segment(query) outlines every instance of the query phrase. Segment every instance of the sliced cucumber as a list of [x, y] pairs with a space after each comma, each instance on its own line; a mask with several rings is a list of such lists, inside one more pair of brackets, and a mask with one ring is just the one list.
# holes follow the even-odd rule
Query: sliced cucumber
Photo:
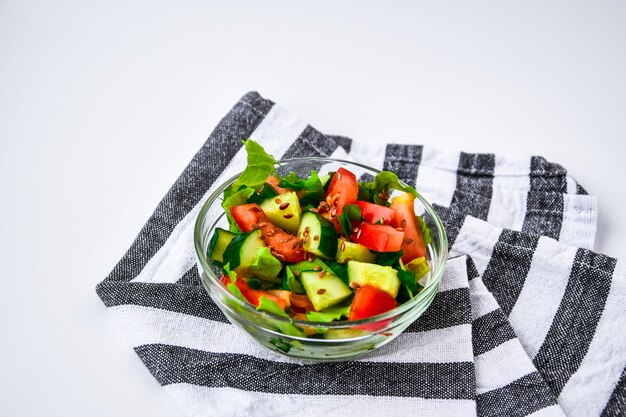
[[400, 281], [397, 275], [397, 271], [389, 266], [381, 266], [376, 264], [366, 263], [355, 261], [348, 261], [348, 275], [350, 286], [354, 287], [353, 284], [360, 286], [371, 285], [385, 291], [396, 299], [400, 285]]
[[218, 263], [223, 265], [223, 255], [228, 245], [233, 239], [236, 235], [226, 230], [220, 228], [216, 228], [215, 232], [211, 238], [207, 252], [209, 258]]
[[342, 263], [352, 260], [361, 262], [372, 263], [376, 263], [377, 256], [374, 253], [370, 252], [368, 248], [360, 244], [352, 242], [346, 241], [340, 239], [338, 242], [337, 253], [336, 258], [337, 262]]
[[324, 259], [331, 259], [335, 257], [337, 249], [337, 234], [334, 225], [329, 221], [316, 213], [308, 212], [303, 215], [298, 232], [298, 236], [304, 241], [303, 247], [309, 252]]
[[352, 295], [352, 291], [340, 278], [333, 274], [326, 272], [305, 271], [300, 274], [300, 279], [305, 289], [308, 296], [316, 310], [319, 311], [331, 306], [335, 305], [343, 301]]
[[232, 239], [223, 254], [223, 260], [224, 264], [230, 264], [230, 269], [236, 271], [239, 275], [246, 276], [250, 275], [249, 267], [256, 261], [258, 249], [266, 246], [261, 237], [261, 231], [257, 229], [247, 233], [239, 235]]
[[260, 206], [273, 224], [293, 234], [297, 233], [301, 220], [301, 209], [297, 194], [294, 192], [288, 192], [277, 196], [269, 198], [263, 201]]

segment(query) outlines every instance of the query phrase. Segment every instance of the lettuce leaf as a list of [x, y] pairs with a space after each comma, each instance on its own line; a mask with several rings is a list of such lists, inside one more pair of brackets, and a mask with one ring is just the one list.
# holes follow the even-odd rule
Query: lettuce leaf
[[256, 189], [265, 182], [268, 177], [276, 172], [275, 165], [277, 162], [273, 156], [267, 153], [261, 145], [249, 138], [243, 143], [247, 153], [247, 166], [238, 179], [229, 187], [232, 191], [239, 190], [241, 186], [251, 187]]
[[331, 322], [335, 320], [339, 320], [343, 317], [348, 317], [350, 310], [350, 304], [345, 306], [335, 306], [327, 308], [322, 311], [317, 312], [313, 311], [307, 312], [307, 316], [308, 320], [312, 321], [321, 322]]
[[414, 187], [407, 185], [403, 185], [398, 178], [397, 175], [389, 171], [380, 171], [374, 178], [372, 182], [359, 183], [359, 197], [368, 198], [372, 199], [367, 201], [372, 201], [377, 204], [386, 205], [387, 200], [380, 197], [381, 194], [385, 195], [389, 195], [392, 190], [397, 190], [410, 193], [417, 197], [418, 194]]
[[315, 206], [325, 198], [325, 191], [321, 181], [316, 171], [312, 170], [310, 175], [308, 178], [304, 179], [299, 178], [293, 171], [286, 176], [281, 178], [279, 182], [280, 187], [289, 189], [295, 191], [305, 191], [300, 194], [300, 203], [301, 207], [311, 204]]
[[226, 286], [228, 290], [236, 296], [236, 297], [245, 302], [249, 302], [241, 292], [239, 289], [235, 284], [235, 283], [237, 279], [237, 275], [235, 271], [231, 271], [230, 268], [229, 264], [226, 264], [223, 268], [226, 274], [230, 277], [231, 281], [231, 283], [230, 283]]
[[422, 235], [424, 245], [427, 246], [430, 244], [431, 240], [431, 236], [430, 229], [424, 220], [421, 216], [416, 216], [419, 224], [419, 228]]
[[[265, 297], [261, 296], [259, 300], [259, 305], [257, 308], [258, 311], [264, 311], [268, 312], [284, 317], [289, 317], [289, 315], [280, 308], [276, 302]], [[291, 323], [285, 323], [276, 321], [271, 323], [281, 332], [288, 335], [301, 337], [305, 332]]]

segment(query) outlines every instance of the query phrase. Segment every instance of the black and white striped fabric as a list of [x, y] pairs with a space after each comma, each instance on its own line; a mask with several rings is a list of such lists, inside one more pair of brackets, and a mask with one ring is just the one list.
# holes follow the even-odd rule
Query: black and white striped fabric
[[[225, 116], [156, 209], [125, 256], [96, 290], [122, 325], [138, 355], [187, 416], [347, 415], [351, 416], [385, 415], [490, 416], [614, 416], [626, 414], [626, 338], [624, 315], [626, 311], [626, 281], [619, 261], [592, 251], [596, 229], [597, 203], [563, 168], [540, 157], [503, 156], [446, 151], [419, 145], [365, 144], [344, 137], [325, 136], [283, 108], [250, 92]], [[436, 205], [449, 233], [451, 254], [439, 293], [428, 311], [393, 342], [357, 360], [325, 364], [305, 364], [263, 349], [227, 321], [199, 283], [193, 246], [193, 224], [201, 204], [219, 183], [240, 171], [246, 163], [240, 140], [251, 137], [276, 157], [329, 156], [356, 161], [394, 171]]]

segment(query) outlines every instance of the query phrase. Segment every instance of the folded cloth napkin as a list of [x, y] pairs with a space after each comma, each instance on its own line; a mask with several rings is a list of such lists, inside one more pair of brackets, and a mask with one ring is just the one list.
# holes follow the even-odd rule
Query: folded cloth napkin
[[[527, 416], [626, 415], [626, 335], [623, 316], [626, 309], [626, 283], [620, 262], [592, 251], [596, 228], [597, 202], [560, 166], [540, 158], [452, 152], [418, 145], [366, 144], [340, 136], [325, 136], [286, 110], [255, 93], [246, 94], [221, 121], [158, 206], [124, 257], [96, 290], [122, 325], [138, 355], [187, 416], [352, 415]], [[239, 140], [249, 137], [261, 143], [268, 152], [280, 158], [324, 156], [355, 160], [377, 168], [394, 171], [434, 203], [448, 231], [451, 253], [438, 295], [426, 313], [393, 342], [356, 360], [308, 365], [261, 348], [226, 320], [199, 283], [193, 246], [193, 225], [201, 204], [220, 183], [245, 167], [245, 153]]]

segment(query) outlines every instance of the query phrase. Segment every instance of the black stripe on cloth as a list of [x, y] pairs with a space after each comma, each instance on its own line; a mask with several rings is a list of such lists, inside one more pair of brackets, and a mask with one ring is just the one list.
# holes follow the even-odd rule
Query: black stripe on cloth
[[185, 285], [201, 285], [200, 277], [196, 266], [194, 266], [188, 270], [176, 283], [178, 284]]
[[421, 162], [423, 149], [423, 145], [391, 144], [387, 144], [385, 151], [383, 170], [394, 172], [399, 179], [412, 186], [415, 186], [418, 173], [418, 169]]
[[216, 304], [212, 301], [203, 286], [182, 285], [166, 283], [118, 282], [114, 281], [104, 281], [97, 288], [97, 293], [107, 307], [122, 305], [134, 305], [157, 308], [170, 311], [227, 323], [228, 321]]
[[484, 283], [496, 300], [504, 313], [508, 316], [516, 302], [522, 289], [532, 261], [533, 255], [538, 243], [539, 237], [510, 230], [504, 229], [495, 245], [489, 262], [482, 279]]
[[516, 338], [516, 336], [506, 317], [500, 309], [497, 309], [472, 321], [472, 339], [474, 356], [478, 356], [495, 348], [503, 343]]
[[588, 193], [580, 184], [576, 183], [576, 194], [581, 195], [588, 195]]
[[567, 189], [567, 173], [565, 169], [558, 164], [548, 162], [545, 158], [537, 156], [531, 157], [530, 176], [530, 187], [531, 191], [557, 192], [562, 193], [566, 193]]
[[419, 332], [446, 328], [458, 325], [471, 323], [470, 297], [468, 288], [459, 288], [438, 293], [429, 307], [422, 315], [405, 330], [407, 332]]
[[469, 192], [456, 190], [453, 194], [452, 200], [450, 204], [450, 208], [456, 211], [479, 218], [483, 220], [487, 220], [489, 209], [491, 202], [491, 196], [487, 197], [482, 195], [476, 194]]
[[475, 198], [463, 198], [463, 193], [455, 196], [462, 199], [463, 212], [483, 220], [487, 220], [493, 189], [493, 182], [495, 167], [495, 154], [487, 154], [469, 153], [461, 152], [457, 172], [457, 180], [456, 189], [464, 193], [480, 195], [486, 198], [481, 199]]
[[330, 139], [331, 139], [337, 143], [340, 147], [344, 149], [346, 153], [350, 153], [352, 143], [352, 139], [351, 139], [347, 137], [335, 135], [325, 135]]
[[480, 275], [473, 260], [471, 256], [467, 256], [467, 259], [466, 264], [468, 276], [468, 280], [472, 281], [471, 280], [479, 277]]
[[271, 109], [273, 102], [262, 98], [256, 91], [245, 95], [219, 123], [209, 137], [159, 204], [131, 246], [106, 279], [128, 281], [137, 276], [148, 262], [166, 241], [175, 227], [195, 206], [242, 146], [241, 140], [249, 137]]
[[547, 236], [558, 240], [563, 222], [564, 206], [564, 194], [557, 192], [530, 191], [527, 195], [527, 203], [526, 212], [522, 228], [522, 232], [531, 234]]
[[284, 394], [317, 395], [363, 395], [430, 398], [443, 399], [473, 399], [475, 395], [474, 366], [472, 362], [436, 363], [382, 363], [346, 361], [306, 365], [271, 361], [240, 354], [215, 353], [168, 345], [152, 344], [135, 347], [137, 353], [158, 381], [163, 385], [182, 383], [211, 387], [230, 387], [250, 391]]
[[449, 248], [451, 249], [462, 227], [466, 217], [466, 215], [456, 207], [445, 207], [435, 203], [431, 205], [445, 226], [445, 230], [448, 241]]
[[538, 372], [533, 372], [505, 386], [477, 396], [477, 414], [482, 417], [498, 417], [502, 416], [513, 417], [520, 417], [525, 416], [542, 409], [556, 404], [556, 399]]
[[626, 369], [625, 367], [618, 382], [606, 406], [601, 415], [601, 417], [611, 417], [626, 416]]
[[547, 335], [533, 362], [557, 396], [570, 378], [578, 368], [588, 350], [590, 344], [595, 333], [597, 324], [602, 314], [611, 286], [612, 275], [616, 264], [616, 259], [584, 249], [578, 249], [564, 294]]
[[328, 157], [339, 147], [338, 143], [315, 129], [312, 126], [308, 125], [300, 135], [288, 149], [283, 156], [282, 159], [309, 157]]

